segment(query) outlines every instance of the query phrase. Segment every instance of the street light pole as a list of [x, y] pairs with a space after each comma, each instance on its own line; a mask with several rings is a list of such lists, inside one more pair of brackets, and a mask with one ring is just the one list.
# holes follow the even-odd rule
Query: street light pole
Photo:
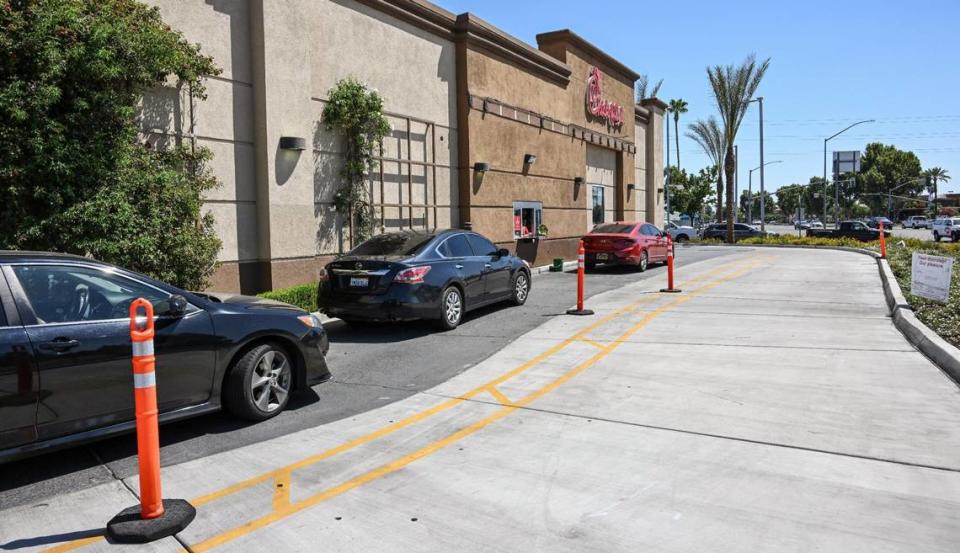
[[[852, 128], [863, 123], [871, 123], [876, 121], [871, 119], [856, 122], [829, 137], [824, 139], [823, 162], [823, 221], [825, 226], [827, 221], [827, 202], [826, 191], [827, 181], [826, 177], [827, 173], [827, 143], [832, 139]], [[839, 190], [835, 182], [835, 198], [837, 209], [839, 206]], [[839, 218], [835, 216], [835, 228], [839, 228]]]
[[[735, 195], [734, 193], [735, 198], [739, 198], [738, 178], [739, 172], [739, 164], [738, 145], [734, 145], [734, 151], [735, 173], [734, 181]], [[734, 211], [734, 221], [737, 222], [737, 215], [738, 211], [736, 208]]]
[[665, 177], [665, 186], [664, 186], [666, 210], [666, 223], [670, 224], [670, 214], [671, 210], [670, 205], [670, 193], [669, 189], [670, 177], [670, 132], [669, 117], [665, 118], [666, 124], [666, 163], [667, 165]]
[[[760, 150], [760, 192], [761, 196], [760, 203], [761, 225], [761, 232], [765, 232], [765, 211], [764, 166], [764, 139], [763, 134], [764, 130], [763, 117], [763, 97], [758, 97], [759, 109], [759, 128]], [[752, 209], [752, 197], [751, 199], [751, 211]]]
[[[767, 165], [782, 163], [782, 160], [774, 160], [769, 162], [763, 163], [759, 166], [748, 171], [748, 181], [749, 185], [748, 202], [750, 213], [749, 217], [750, 219], [746, 224], [752, 224], [752, 172], [759, 170], [761, 177], [761, 186], [762, 184], [763, 168]], [[764, 192], [762, 188], [761, 189], [761, 229], [764, 229]]]

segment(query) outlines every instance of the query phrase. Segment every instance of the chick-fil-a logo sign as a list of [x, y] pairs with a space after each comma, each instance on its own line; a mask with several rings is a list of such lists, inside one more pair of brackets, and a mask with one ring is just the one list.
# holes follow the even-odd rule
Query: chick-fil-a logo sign
[[594, 66], [591, 70], [588, 78], [587, 93], [587, 110], [594, 116], [606, 120], [611, 126], [619, 126], [623, 123], [624, 111], [621, 105], [603, 98], [601, 81], [602, 75], [598, 67]]

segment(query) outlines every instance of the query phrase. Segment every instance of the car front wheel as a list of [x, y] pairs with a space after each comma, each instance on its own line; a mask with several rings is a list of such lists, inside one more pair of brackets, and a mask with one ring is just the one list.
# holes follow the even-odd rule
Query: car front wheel
[[464, 304], [462, 295], [459, 289], [453, 285], [444, 290], [441, 297], [440, 314], [438, 325], [441, 330], [451, 330], [456, 328], [460, 323], [463, 316]]
[[245, 419], [257, 421], [265, 420], [278, 414], [286, 407], [292, 390], [293, 376], [293, 366], [285, 350], [277, 344], [268, 343], [252, 348], [236, 361], [227, 376], [225, 391], [225, 401], [227, 409], [234, 415]]
[[518, 271], [514, 279], [512, 297], [511, 299], [514, 304], [518, 306], [523, 305], [526, 301], [529, 294], [530, 286], [530, 279], [524, 271]]
[[933, 234], [934, 241], [939, 242], [941, 239], [941, 237], [938, 232], [934, 231]]

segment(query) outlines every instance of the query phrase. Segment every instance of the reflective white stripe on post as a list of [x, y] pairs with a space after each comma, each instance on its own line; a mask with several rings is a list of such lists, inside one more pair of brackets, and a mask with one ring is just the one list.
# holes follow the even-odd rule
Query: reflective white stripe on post
[[133, 356], [143, 356], [154, 355], [154, 345], [152, 340], [149, 340], [141, 342], [136, 341], [132, 342], [132, 346]]
[[155, 374], [156, 373], [152, 371], [148, 373], [134, 373], [134, 384], [135, 388], [148, 388], [156, 386]]

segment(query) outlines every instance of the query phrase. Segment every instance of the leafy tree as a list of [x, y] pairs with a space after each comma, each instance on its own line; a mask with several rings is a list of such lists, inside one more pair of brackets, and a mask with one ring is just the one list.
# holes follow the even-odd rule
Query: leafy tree
[[752, 101], [762, 79], [769, 66], [769, 58], [759, 63], [751, 53], [740, 66], [731, 65], [708, 67], [707, 72], [712, 91], [722, 121], [725, 153], [723, 166], [726, 179], [726, 197], [732, 201], [727, 201], [727, 242], [734, 243], [733, 219], [735, 205], [734, 176], [736, 165], [733, 148], [739, 128], [748, 108], [748, 102]]
[[938, 194], [938, 186], [939, 182], [947, 182], [951, 180], [947, 170], [940, 167], [933, 167], [928, 169], [923, 173], [927, 180], [927, 186], [928, 192], [932, 193], [933, 197], [932, 212], [936, 217], [938, 210], [938, 203], [939, 199]]
[[672, 205], [679, 213], [689, 215], [692, 219], [703, 213], [710, 202], [713, 194], [713, 184], [716, 179], [717, 169], [715, 165], [700, 170], [698, 174], [690, 174], [676, 167], [670, 167], [669, 181], [670, 193]]
[[681, 113], [688, 113], [688, 103], [681, 98], [679, 99], [670, 99], [668, 111], [672, 113], [675, 125], [676, 153], [677, 151], [677, 167], [681, 166], [680, 160], [679, 137], [679, 120]]
[[53, 250], [93, 256], [189, 288], [204, 288], [220, 247], [210, 214], [202, 215], [201, 194], [218, 184], [204, 166], [210, 154], [202, 149], [177, 147], [164, 151], [154, 151], [138, 142], [137, 111], [143, 92], [164, 85], [171, 77], [198, 99], [205, 98], [202, 76], [219, 73], [212, 61], [161, 20], [160, 11], [131, 0], [0, 0], [0, 222], [0, 248]]
[[[921, 164], [916, 155], [908, 151], [899, 150], [895, 146], [878, 143], [870, 143], [861, 158], [861, 194], [863, 201], [869, 205], [875, 214], [885, 213], [889, 216], [894, 215], [888, 212], [888, 194], [911, 198], [921, 193], [924, 187], [924, 181], [921, 177]], [[899, 211], [903, 204], [903, 199], [891, 198], [890, 206], [894, 212]]]
[[[757, 190], [751, 195], [748, 190], [744, 190], [741, 195], [740, 202], [740, 210], [741, 220], [751, 224], [754, 219], [759, 219], [761, 202], [761, 193]], [[776, 210], [776, 203], [772, 194], [767, 191], [763, 191], [762, 195], [766, 198], [765, 206], [767, 217]]]
[[[719, 168], [723, 163], [725, 153], [724, 136], [716, 119], [711, 115], [706, 121], [698, 120], [688, 126], [687, 136], [697, 143], [712, 162], [713, 166]], [[722, 171], [716, 170], [716, 219], [718, 223], [722, 221], [723, 213], [723, 200], [724, 188]]]
[[657, 95], [663, 83], [663, 79], [660, 79], [651, 89], [648, 74], [641, 74], [636, 82], [636, 99], [638, 103], [644, 99], [657, 97]]

